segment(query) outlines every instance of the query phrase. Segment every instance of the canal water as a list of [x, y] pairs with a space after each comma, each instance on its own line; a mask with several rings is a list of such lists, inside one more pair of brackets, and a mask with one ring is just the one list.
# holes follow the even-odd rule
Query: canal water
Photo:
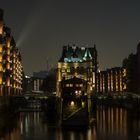
[[78, 129], [66, 129], [62, 128], [56, 124], [47, 120], [47, 116], [42, 112], [23, 112], [15, 116], [9, 117], [9, 115], [1, 117], [0, 118], [0, 140], [140, 140], [140, 114], [135, 112], [134, 110], [129, 110], [122, 108], [116, 107], [112, 107], [98, 106], [94, 117], [96, 121], [89, 128], [85, 129], [84, 128]]

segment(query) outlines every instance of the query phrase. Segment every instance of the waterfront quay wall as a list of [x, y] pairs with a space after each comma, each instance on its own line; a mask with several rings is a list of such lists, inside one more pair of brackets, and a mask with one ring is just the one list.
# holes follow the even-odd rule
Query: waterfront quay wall
[[13, 98], [9, 97], [0, 97], [0, 137], [4, 137], [5, 133], [11, 131], [16, 124], [16, 119], [18, 115], [14, 115], [16, 114], [16, 110], [17, 106], [15, 103]]
[[51, 96], [46, 99], [42, 99], [41, 102], [41, 107], [42, 111], [44, 111], [48, 119], [53, 120], [60, 120], [61, 112], [61, 98], [53, 96]]
[[15, 97], [11, 96], [4, 96], [6, 97], [2, 96], [0, 98], [0, 113], [3, 114], [7, 114], [12, 115], [16, 112], [17, 112], [19, 107], [21, 106], [23, 102], [22, 102]]
[[98, 96], [98, 97], [96, 96], [92, 97], [92, 102], [94, 105], [94, 107], [96, 103], [96, 106], [99, 105], [114, 106], [123, 107], [127, 109], [134, 109], [139, 112], [140, 112], [140, 97], [138, 96], [128, 95], [130, 96], [113, 96], [115, 97], [111, 96]]
[[[85, 98], [87, 99], [83, 100], [81, 99], [81, 102], [80, 101], [80, 100], [74, 100], [70, 103], [74, 102], [74, 104], [68, 104], [67, 108], [66, 109], [66, 104], [69, 103], [65, 98], [65, 102], [64, 103], [64, 99], [59, 97], [53, 96], [55, 97], [51, 96], [53, 97], [48, 97], [48, 98], [41, 101], [42, 110], [46, 115], [47, 120], [54, 121], [52, 122], [57, 122], [57, 124], [62, 126], [63, 127], [75, 127], [79, 128], [80, 127], [84, 127], [88, 126], [91, 122], [91, 119], [94, 111], [90, 111], [93, 110], [91, 104], [91, 99]], [[78, 104], [79, 103], [83, 103], [81, 104], [84, 106], [79, 107]]]

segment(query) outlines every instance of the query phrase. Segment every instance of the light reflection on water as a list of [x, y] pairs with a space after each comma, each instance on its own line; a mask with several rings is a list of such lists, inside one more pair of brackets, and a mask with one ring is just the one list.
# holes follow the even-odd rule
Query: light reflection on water
[[40, 140], [38, 139], [45, 140], [107, 140], [105, 139], [112, 140], [133, 140], [137, 140], [139, 135], [140, 135], [140, 115], [137, 113], [131, 112], [123, 108], [98, 106], [96, 112], [95, 119], [96, 117], [96, 123], [92, 125], [89, 129], [85, 130], [76, 130], [70, 130], [62, 129], [53, 124], [46, 121], [46, 116], [42, 113], [36, 112], [32, 112], [20, 113], [18, 119], [17, 117], [16, 122], [13, 126], [13, 128], [11, 132], [10, 130], [4, 134], [6, 135], [4, 136], [0, 136], [0, 140]]
[[128, 132], [127, 131], [127, 110], [122, 108], [116, 108], [110, 107], [106, 108], [102, 107], [104, 108], [100, 107], [102, 108], [98, 108], [96, 114], [97, 122], [97, 126], [96, 133], [100, 134], [102, 134], [98, 136], [103, 138], [105, 137], [110, 138], [112, 137], [113, 139], [118, 137], [119, 140], [120, 138], [125, 140], [126, 139], [127, 139]]

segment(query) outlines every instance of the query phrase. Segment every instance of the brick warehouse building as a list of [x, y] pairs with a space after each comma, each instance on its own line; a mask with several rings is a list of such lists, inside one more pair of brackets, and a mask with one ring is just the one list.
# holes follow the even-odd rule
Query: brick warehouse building
[[12, 36], [10, 28], [5, 25], [3, 17], [4, 16], [4, 12], [1, 8], [0, 10], [0, 96], [6, 96], [10, 95], [21, 94], [22, 88], [22, 80], [23, 68], [21, 62], [21, 56], [19, 51], [14, 40], [13, 36]]
[[67, 46], [63, 46], [62, 56], [58, 62], [57, 73], [57, 83], [56, 92], [57, 96], [61, 96], [61, 82], [65, 77], [65, 80], [71, 79], [75, 77], [81, 79], [82, 79], [87, 83], [87, 87], [85, 93], [86, 94], [90, 94], [95, 92], [96, 90], [96, 82], [97, 64], [97, 51], [95, 46], [95, 44], [93, 48], [91, 48], [79, 47], [75, 45], [69, 45]]
[[113, 93], [117, 93], [121, 94], [124, 90], [125, 92], [127, 87], [126, 82], [126, 69], [125, 69], [121, 67], [113, 67], [115, 68], [108, 69], [105, 71], [101, 71], [97, 73], [97, 93], [104, 94], [108, 94], [108, 95], [112, 93], [115, 94]]

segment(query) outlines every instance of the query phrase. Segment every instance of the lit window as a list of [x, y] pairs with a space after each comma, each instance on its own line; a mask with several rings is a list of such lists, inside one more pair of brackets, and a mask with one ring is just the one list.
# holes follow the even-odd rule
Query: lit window
[[3, 32], [3, 23], [1, 21], [0, 26], [0, 34], [4, 33]]
[[2, 68], [2, 64], [0, 64], [0, 71], [2, 71], [3, 67]]
[[0, 52], [2, 52], [2, 47], [0, 45]]
[[70, 87], [73, 87], [73, 84], [70, 84]]
[[10, 63], [7, 63], [7, 69], [10, 69]]
[[82, 87], [83, 85], [84, 84], [79, 84], [79, 87]]
[[10, 80], [8, 78], [7, 82], [7, 86], [10, 86]]
[[10, 50], [8, 48], [7, 53], [9, 56], [10, 54]]
[[2, 56], [0, 54], [0, 62], [2, 62]]
[[10, 56], [7, 56], [7, 59], [10, 63]]
[[126, 72], [127, 73], [125, 68], [124, 71], [124, 76], [126, 76]]
[[69, 69], [68, 67], [67, 72], [70, 72], [70, 68]]
[[69, 84], [66, 84], [66, 87], [69, 87]]
[[0, 75], [0, 84], [2, 84], [2, 75]]
[[10, 40], [8, 40], [7, 44], [7, 48], [10, 48]]
[[65, 69], [62, 69], [61, 72], [65, 72]]
[[79, 87], [79, 84], [76, 84], [76, 87]]

